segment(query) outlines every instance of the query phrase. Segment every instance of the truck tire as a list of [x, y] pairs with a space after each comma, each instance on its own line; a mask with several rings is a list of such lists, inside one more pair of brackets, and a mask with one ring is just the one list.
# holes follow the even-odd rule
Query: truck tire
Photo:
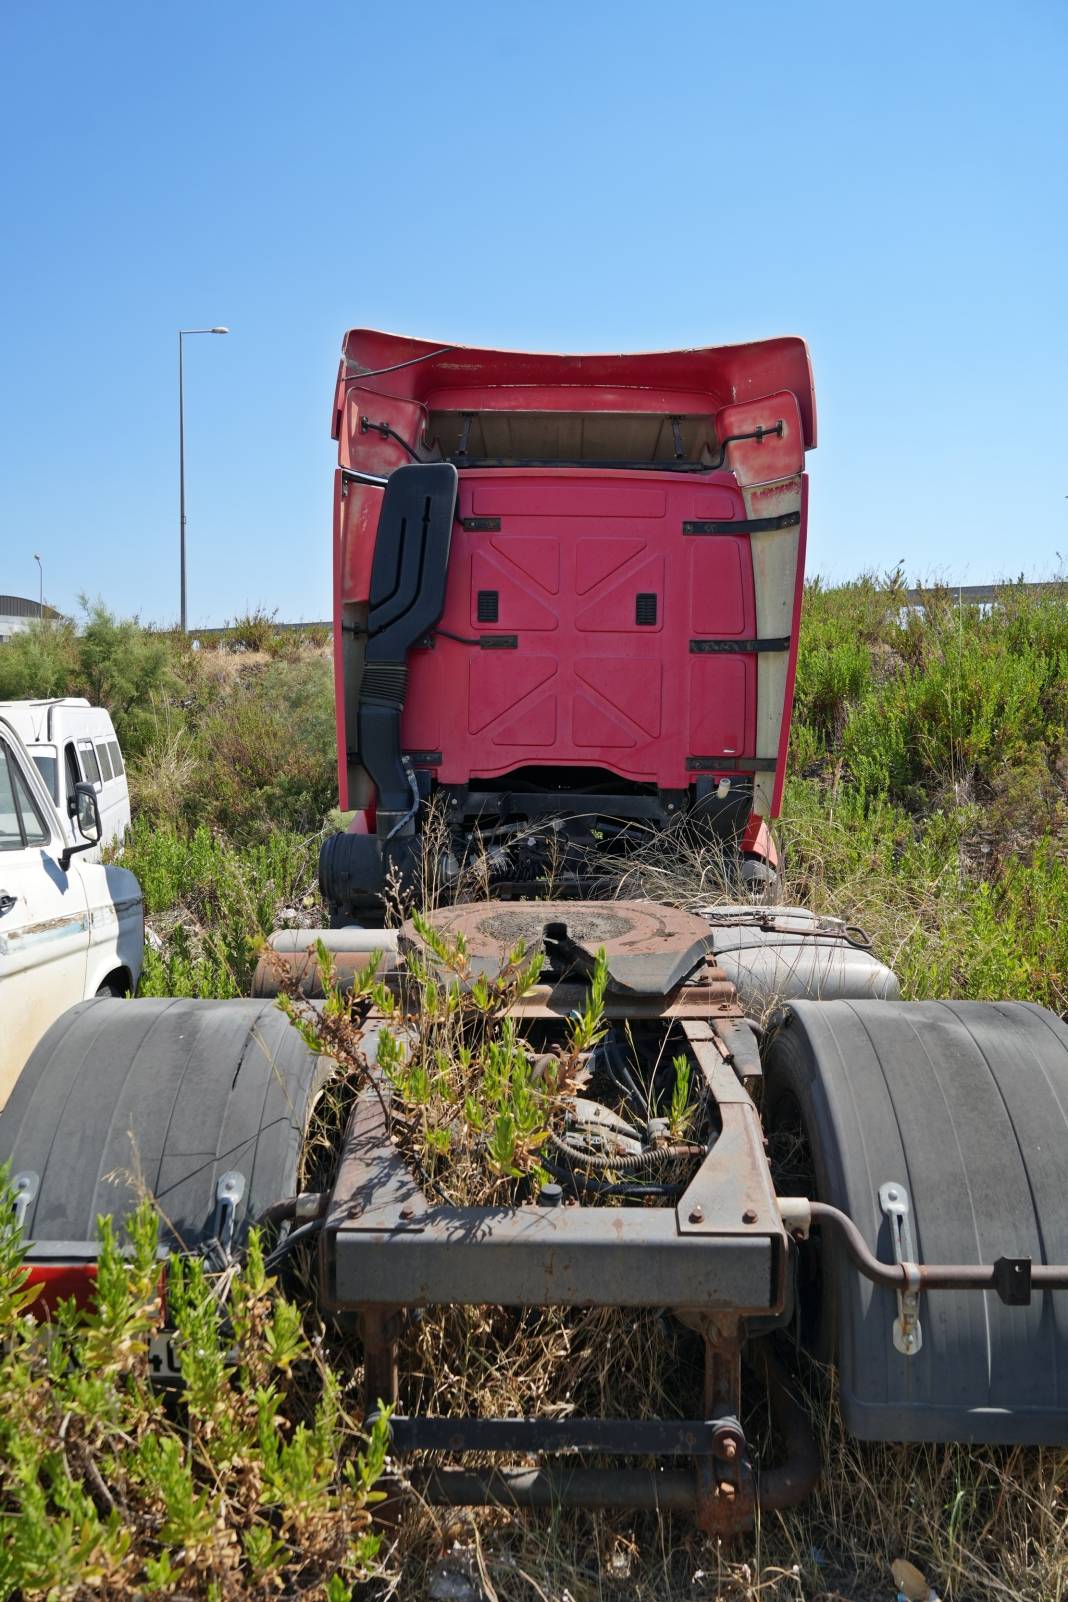
[[23, 1222], [32, 1261], [38, 1257], [89, 1256], [99, 1214], [123, 1220], [146, 1192], [155, 1198], [161, 1212], [163, 1244], [195, 1251], [212, 1238], [216, 1214], [216, 1185], [223, 1174], [234, 1170], [244, 1176], [244, 1193], [236, 1209], [233, 1243], [240, 1246], [250, 1225], [268, 1206], [298, 1191], [302, 1150], [311, 1112], [334, 1064], [312, 1052], [277, 1007], [267, 1001], [163, 999], [84, 1001], [65, 1013], [42, 1038], [18, 1079], [0, 1121], [0, 1164], [10, 1163], [12, 1175], [32, 1175], [37, 1189]]
[[[765, 1049], [765, 1118], [773, 1156], [793, 1141], [792, 1172], [776, 1176], [780, 1193], [807, 1194], [847, 1212], [880, 1258], [893, 1261], [888, 1222], [880, 1207], [879, 1186], [895, 1181], [907, 1191], [917, 1260], [922, 1263], [992, 1263], [1000, 1257], [1030, 1257], [1036, 1264], [1068, 1261], [1068, 1029], [1054, 1014], [1029, 1003], [872, 1001], [794, 1002]], [[1036, 1291], [1029, 1306], [1005, 1306], [994, 1292], [929, 1290], [920, 1296], [921, 1349], [906, 1357], [892, 1343], [897, 1293], [871, 1284], [848, 1262], [833, 1229], [823, 1225], [797, 1253], [797, 1298], [802, 1336], [822, 1360], [836, 1363], [845, 1426], [863, 1440], [1068, 1444], [1068, 1294]]]

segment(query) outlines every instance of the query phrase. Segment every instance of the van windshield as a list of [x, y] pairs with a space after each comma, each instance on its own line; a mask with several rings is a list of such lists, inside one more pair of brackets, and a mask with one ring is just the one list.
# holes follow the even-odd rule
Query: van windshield
[[54, 801], [58, 802], [59, 798], [58, 785], [58, 764], [56, 755], [54, 751], [42, 750], [33, 750], [30, 754]]

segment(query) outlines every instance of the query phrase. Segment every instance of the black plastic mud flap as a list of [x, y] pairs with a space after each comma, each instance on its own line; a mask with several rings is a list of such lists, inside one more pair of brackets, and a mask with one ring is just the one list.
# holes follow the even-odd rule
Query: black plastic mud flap
[[367, 644], [359, 692], [358, 739], [360, 758], [377, 788], [379, 814], [405, 813], [412, 803], [411, 781], [401, 758], [401, 716], [407, 689], [407, 651], [437, 623], [443, 610], [452, 531], [457, 509], [458, 472], [451, 463], [408, 465], [392, 472], [385, 490], [377, 532], [372, 570]]
[[[874, 1001], [795, 1002], [764, 1054], [766, 1124], [787, 1130], [798, 1111], [815, 1169], [816, 1198], [849, 1213], [878, 1257], [932, 1264], [993, 1264], [1002, 1258], [1052, 1264], [1068, 1261], [1068, 1027], [1051, 1012], [1027, 1003]], [[813, 1322], [822, 1321], [818, 1355], [837, 1363], [844, 1419], [850, 1432], [863, 1439], [1065, 1445], [1068, 1441], [1068, 1292], [1036, 1289], [1028, 1305], [1007, 1305], [995, 1290], [924, 1290], [917, 1300], [918, 1340], [901, 1338], [897, 1292], [871, 1284], [847, 1260], [838, 1240], [825, 1227], [808, 1247], [822, 1265], [823, 1305], [813, 1310]], [[911, 1252], [895, 1254], [893, 1208], [907, 1207]]]
[[31, 1055], [0, 1118], [0, 1164], [9, 1163], [13, 1180], [27, 1175], [22, 1223], [31, 1262], [93, 1256], [98, 1214], [123, 1220], [146, 1192], [160, 1207], [163, 1240], [168, 1245], [202, 1251], [219, 1236], [235, 1250], [246, 1240], [248, 1226], [264, 1209], [300, 1190], [300, 1163], [309, 1118], [320, 1090], [335, 1066], [312, 1052], [273, 1002], [260, 1000], [98, 999], [76, 1005], [53, 1024]]

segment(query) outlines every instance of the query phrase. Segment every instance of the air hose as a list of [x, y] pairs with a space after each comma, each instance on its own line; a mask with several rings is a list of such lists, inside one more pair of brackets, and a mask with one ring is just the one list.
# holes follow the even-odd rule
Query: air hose
[[591, 1151], [554, 1131], [549, 1132], [549, 1143], [573, 1164], [579, 1164], [598, 1170], [626, 1174], [652, 1174], [669, 1161], [701, 1157], [705, 1155], [705, 1147], [694, 1143], [682, 1143], [614, 1156]]

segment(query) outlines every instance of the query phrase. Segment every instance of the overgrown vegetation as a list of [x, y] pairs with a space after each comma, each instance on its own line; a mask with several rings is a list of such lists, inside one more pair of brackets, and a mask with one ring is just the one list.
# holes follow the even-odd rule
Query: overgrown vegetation
[[277, 1293], [254, 1235], [242, 1267], [211, 1276], [199, 1261], [172, 1259], [166, 1281], [167, 1318], [184, 1387], [175, 1395], [153, 1383], [149, 1344], [162, 1322], [158, 1219], [147, 1200], [132, 1218], [125, 1248], [102, 1218], [95, 1300], [89, 1309], [64, 1300], [54, 1309], [47, 1343], [34, 1320], [7, 1178], [0, 1174], [0, 1597], [46, 1597], [267, 1599], [297, 1593], [313, 1602], [345, 1602], [373, 1568], [379, 1542], [370, 1522], [388, 1439], [384, 1420], [362, 1441], [346, 1416], [336, 1378], [306, 1338], [299, 1309]]
[[778, 835], [786, 850], [789, 896], [819, 911], [837, 912], [871, 931], [882, 956], [900, 973], [905, 995], [1031, 999], [1063, 1012], [1068, 1006], [1068, 666], [1068, 592], [1039, 600], [1010, 585], [993, 613], [956, 605], [951, 590], [925, 593], [923, 614], [903, 610], [903, 588], [895, 575], [881, 585], [869, 577], [833, 591], [809, 585], [799, 657], [791, 771]]
[[[922, 613], [906, 612], [900, 575], [834, 588], [809, 584], [799, 660], [790, 781], [777, 837], [785, 850], [787, 897], [864, 926], [911, 996], [1021, 997], [1068, 1009], [1068, 605], [1063, 595], [1036, 601], [1010, 585], [991, 614], [956, 606], [953, 591], [930, 591]], [[276, 923], [316, 924], [315, 855], [335, 786], [330, 662], [323, 643], [282, 636], [261, 613], [243, 621], [223, 647], [195, 651], [96, 613], [91, 650], [72, 631], [44, 629], [0, 649], [0, 694], [97, 693], [111, 706], [128, 752], [138, 820], [125, 858], [142, 879], [153, 936], [142, 987], [152, 994], [245, 994], [261, 939]], [[908, 1556], [949, 1601], [1050, 1602], [1068, 1588], [1068, 1529], [1062, 1493], [1067, 1463], [1062, 1453], [856, 1445], [843, 1436], [828, 1376], [812, 1371], [807, 1381], [828, 1467], [821, 1490], [807, 1507], [766, 1521], [747, 1550], [717, 1549], [682, 1519], [412, 1512], [366, 1593], [421, 1598], [444, 1563], [477, 1595], [519, 1598], [769, 1599], [814, 1602], [891, 1598], [890, 1559]], [[85, 1360], [92, 1327], [72, 1322], [48, 1360], [21, 1332], [0, 1367], [3, 1500], [2, 1572], [27, 1598], [156, 1595], [150, 1562], [183, 1563], [173, 1595], [285, 1595], [353, 1580], [357, 1570], [316, 1557], [295, 1571], [293, 1526], [263, 1496], [269, 1447], [252, 1432], [225, 1473], [209, 1412], [186, 1414], [147, 1390], [137, 1355], [122, 1370]], [[405, 1336], [406, 1405], [427, 1410], [684, 1413], [701, 1391], [700, 1345], [690, 1333], [655, 1315], [526, 1318], [490, 1308], [423, 1318]], [[492, 1056], [447, 980], [431, 997], [422, 1051], [388, 1062], [406, 1137], [433, 1180], [488, 1137], [499, 1163], [483, 1171], [490, 1192], [536, 1181], [548, 1119], [530, 1061], [497, 1032]], [[248, 1392], [274, 1384], [278, 1440], [288, 1442], [327, 1411], [338, 1456], [358, 1450], [348, 1385], [360, 1378], [351, 1344], [310, 1346], [290, 1370], [249, 1370]], [[163, 1539], [165, 1460], [144, 1435], [173, 1441], [185, 1477], [176, 1507], [206, 1496], [218, 1522], [206, 1548]], [[717, 884], [715, 864], [660, 860], [656, 892], [690, 904]], [[253, 1432], [241, 1371], [223, 1386], [223, 1412]], [[322, 1480], [315, 1497], [355, 1497], [323, 1523], [360, 1514], [359, 1494], [336, 1476]], [[755, 1386], [746, 1427], [766, 1430], [765, 1408]], [[98, 1469], [117, 1511], [98, 1501], [86, 1462]], [[115, 1556], [127, 1521], [133, 1533], [127, 1557]], [[685, 1093], [663, 1113], [685, 1122]]]
[[37, 624], [0, 647], [0, 700], [80, 694], [110, 709], [130, 772], [135, 812], [145, 824], [171, 824], [184, 831], [202, 824], [222, 832], [236, 846], [266, 840], [280, 829], [308, 834], [319, 828], [336, 795], [333, 689], [327, 648], [318, 631], [278, 631], [259, 613], [237, 621], [226, 634], [203, 643], [140, 627], [135, 620], [117, 620], [100, 604], [86, 605], [81, 626], [69, 620]]

